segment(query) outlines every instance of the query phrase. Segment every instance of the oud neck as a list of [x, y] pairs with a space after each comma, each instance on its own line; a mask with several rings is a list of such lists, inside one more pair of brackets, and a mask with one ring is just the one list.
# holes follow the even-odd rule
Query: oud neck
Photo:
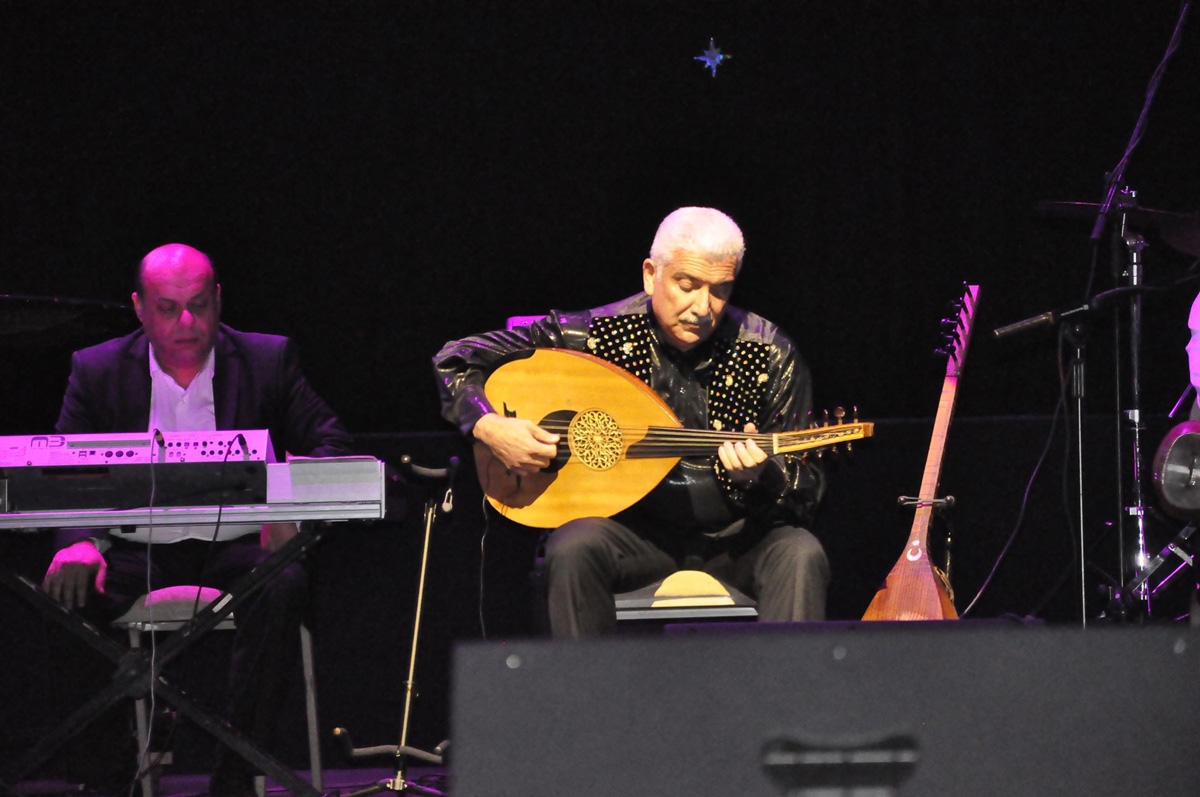
[[751, 433], [669, 427], [649, 427], [627, 451], [626, 455], [632, 458], [669, 456], [676, 457], [714, 455], [724, 442], [752, 440], [769, 455], [804, 451], [865, 438], [873, 434], [873, 423], [857, 421], [853, 423], [811, 428], [804, 430], [770, 433]]
[[769, 453], [775, 453], [773, 439], [776, 435], [765, 433], [750, 433], [667, 427], [649, 427], [643, 440], [629, 449], [628, 455], [632, 457], [693, 457], [714, 455], [723, 443], [730, 440], [754, 440], [760, 448]]

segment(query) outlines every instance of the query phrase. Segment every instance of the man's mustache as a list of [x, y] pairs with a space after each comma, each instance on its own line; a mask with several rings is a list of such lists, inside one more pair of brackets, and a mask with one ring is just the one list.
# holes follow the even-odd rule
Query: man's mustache
[[692, 325], [705, 326], [710, 326], [713, 322], [713, 318], [711, 314], [700, 316], [688, 313], [681, 315], [679, 319], [681, 323]]

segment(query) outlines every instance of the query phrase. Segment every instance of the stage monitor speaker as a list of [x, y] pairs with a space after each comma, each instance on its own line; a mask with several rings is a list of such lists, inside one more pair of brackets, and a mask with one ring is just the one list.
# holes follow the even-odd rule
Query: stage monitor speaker
[[964, 622], [744, 625], [738, 630], [567, 642], [543, 640], [462, 644], [455, 653], [452, 707], [452, 780], [456, 794], [498, 796], [729, 795], [921, 795], [1196, 794], [1200, 784], [1200, 633], [1181, 626], [1072, 629]]

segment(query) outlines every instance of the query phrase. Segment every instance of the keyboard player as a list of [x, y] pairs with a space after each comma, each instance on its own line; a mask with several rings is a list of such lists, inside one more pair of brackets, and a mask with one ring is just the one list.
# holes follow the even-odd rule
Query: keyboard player
[[[76, 352], [56, 429], [63, 434], [266, 428], [277, 450], [276, 455], [332, 456], [350, 453], [350, 437], [327, 404], [313, 390], [302, 373], [295, 345], [284, 337], [241, 332], [220, 323], [221, 288], [208, 256], [184, 244], [167, 244], [150, 251], [138, 266], [132, 301], [142, 328], [131, 334]], [[271, 524], [140, 528], [131, 534], [105, 530], [58, 531], [60, 544], [42, 583], [50, 597], [103, 625], [117, 616], [147, 589], [147, 575], [154, 589], [177, 584], [198, 584], [225, 589], [297, 533], [293, 524]], [[298, 650], [297, 634], [307, 595], [307, 575], [302, 564], [292, 562], [240, 610], [229, 674], [227, 716], [232, 725], [269, 750], [274, 721]], [[76, 747], [73, 773], [101, 792], [129, 788], [133, 757], [106, 751], [102, 741], [127, 735], [111, 726], [124, 718], [107, 717]], [[210, 783], [210, 794], [230, 795], [253, 794], [251, 770], [239, 757], [218, 746]]]

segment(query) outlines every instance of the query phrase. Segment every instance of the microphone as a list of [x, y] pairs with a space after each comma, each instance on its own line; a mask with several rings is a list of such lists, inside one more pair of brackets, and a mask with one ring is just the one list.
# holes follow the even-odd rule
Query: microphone
[[447, 486], [441, 504], [441, 510], [445, 513], [451, 512], [453, 508], [453, 482], [461, 460], [456, 456], [451, 456], [445, 468], [430, 468], [415, 464], [411, 455], [406, 454], [401, 456], [400, 461], [402, 470], [414, 476], [425, 479], [438, 480], [445, 480]]
[[994, 337], [998, 339], [1011, 335], [1053, 324], [1055, 319], [1055, 314], [1052, 312], [1046, 312], [1035, 316], [994, 329], [993, 332]]
[[1160, 292], [1166, 289], [1155, 286], [1142, 286], [1123, 286], [1107, 290], [1095, 295], [1088, 302], [1066, 310], [1045, 312], [993, 330], [994, 337], [998, 339], [1017, 333], [1052, 325], [1075, 316], [1086, 316], [1101, 309], [1110, 302], [1123, 296], [1137, 293]]
[[1084, 316], [1099, 308], [1103, 294], [1091, 303], [1085, 303], [1076, 307], [1061, 311], [1049, 311], [993, 330], [993, 335], [997, 340], [1011, 335], [1047, 326], [1052, 326], [1060, 321], [1072, 318], [1076, 316]]
[[449, 460], [446, 471], [447, 486], [441, 506], [443, 513], [448, 514], [453, 511], [453, 486], [455, 475], [459, 465], [459, 458], [453, 455]]

